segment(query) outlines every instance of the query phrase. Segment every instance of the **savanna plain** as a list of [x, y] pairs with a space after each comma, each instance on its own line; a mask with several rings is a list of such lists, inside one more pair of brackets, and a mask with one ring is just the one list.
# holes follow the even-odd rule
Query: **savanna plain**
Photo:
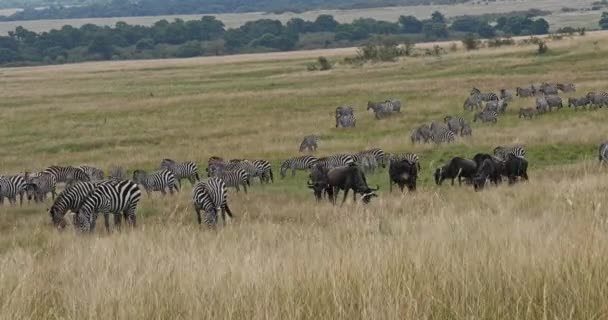
[[[473, 137], [459, 139], [452, 145], [413, 145], [408, 138], [412, 128], [450, 114], [473, 118], [461, 106], [473, 86], [489, 92], [547, 81], [576, 83], [578, 97], [591, 90], [608, 91], [608, 46], [605, 32], [584, 36], [548, 42], [549, 52], [538, 56], [535, 45], [451, 52], [439, 57], [411, 57], [398, 62], [350, 66], [333, 56], [334, 70], [309, 73], [306, 67], [319, 54], [269, 55], [225, 58], [95, 63], [0, 70], [0, 143], [3, 174], [40, 170], [50, 165], [94, 165], [107, 169], [112, 165], [153, 170], [164, 157], [197, 161], [203, 174], [208, 157], [267, 159], [274, 163], [275, 183], [266, 186], [255, 183], [248, 194], [231, 190], [228, 198], [236, 218], [214, 231], [197, 225], [191, 202], [191, 187], [187, 181], [178, 196], [143, 195], [138, 210], [138, 228], [109, 234], [99, 225], [94, 235], [81, 236], [70, 228], [60, 233], [51, 226], [47, 209], [51, 203], [0, 207], [0, 319], [555, 319], [608, 319], [608, 258], [607, 171], [597, 163], [597, 145], [606, 139], [606, 109], [575, 111], [566, 107], [529, 121], [517, 118], [519, 107], [534, 107], [534, 100], [515, 98], [496, 125], [473, 124]], [[389, 152], [417, 152], [423, 164], [417, 193], [389, 192], [386, 168], [367, 177], [371, 185], [380, 184], [379, 196], [367, 206], [349, 199], [343, 207], [315, 201], [306, 186], [307, 174], [280, 179], [278, 172], [281, 161], [297, 154], [302, 136], [317, 133], [321, 138], [318, 154], [323, 155], [380, 147]], [[432, 171], [454, 156], [470, 157], [503, 144], [525, 144], [531, 181], [513, 186], [500, 185], [477, 193], [470, 187], [434, 186]], [[396, 98], [404, 102], [402, 114], [379, 122], [364, 110], [368, 100]], [[334, 107], [345, 104], [354, 105], [358, 124], [355, 129], [334, 129]]]

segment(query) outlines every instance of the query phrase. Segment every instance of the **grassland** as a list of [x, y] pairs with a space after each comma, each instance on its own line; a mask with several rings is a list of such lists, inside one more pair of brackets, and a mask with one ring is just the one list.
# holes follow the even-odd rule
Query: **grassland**
[[[605, 138], [605, 110], [575, 112], [566, 108], [531, 121], [517, 119], [517, 108], [534, 105], [531, 99], [516, 100], [496, 126], [474, 125], [474, 136], [450, 146], [411, 145], [408, 134], [413, 127], [450, 114], [465, 114], [461, 105], [473, 85], [489, 91], [547, 81], [576, 82], [579, 96], [589, 90], [607, 90], [606, 33], [593, 33], [588, 36], [549, 43], [550, 53], [538, 57], [534, 45], [451, 53], [442, 57], [409, 58], [396, 63], [367, 65], [355, 68], [341, 63], [329, 72], [306, 72], [306, 65], [322, 52], [200, 59], [99, 63], [0, 70], [0, 127], [3, 174], [40, 169], [51, 164], [92, 164], [107, 168], [114, 163], [130, 168], [155, 168], [163, 157], [197, 160], [202, 165], [209, 156], [271, 159], [276, 168], [282, 159], [295, 155], [302, 135], [313, 133], [321, 134], [320, 154], [350, 152], [378, 145], [391, 152], [417, 151], [423, 158], [421, 185], [417, 194], [387, 193], [386, 171], [368, 177], [371, 183], [381, 185], [380, 198], [368, 206], [348, 203], [342, 208], [314, 202], [302, 174], [264, 186], [255, 185], [249, 194], [230, 192], [230, 201], [237, 218], [217, 232], [197, 227], [189, 199], [189, 185], [176, 197], [144, 197], [139, 208], [139, 229], [108, 235], [102, 229], [88, 237], [52, 230], [46, 210], [49, 204], [0, 207], [0, 319], [124, 319], [209, 318], [268, 319], [602, 319], [608, 317], [608, 222], [605, 201], [608, 173], [596, 164], [596, 145]], [[477, 193], [467, 188], [437, 187], [429, 182], [433, 169], [454, 155], [470, 157], [499, 144], [524, 143], [529, 152], [531, 182], [513, 187], [504, 186]], [[365, 102], [391, 97], [405, 101], [403, 115], [384, 121], [375, 121], [365, 110]], [[332, 111], [339, 104], [354, 104], [358, 119], [356, 130], [333, 129]]]
[[[514, 11], [523, 11], [535, 8], [553, 12], [553, 15], [546, 17], [551, 23], [551, 27], [555, 29], [566, 26], [594, 28], [598, 28], [597, 22], [601, 13], [595, 12], [587, 12], [583, 13], [577, 12], [566, 14], [561, 13], [561, 8], [566, 7], [580, 9], [589, 9], [596, 0], [579, 0], [575, 1], [563, 0], [506, 1], [502, 0], [494, 2], [490, 5], [471, 3], [452, 5], [405, 6], [342, 10], [316, 10], [299, 13], [289, 13], [278, 14], [258, 12], [248, 13], [238, 13], [218, 14], [214, 15], [229, 28], [238, 27], [248, 21], [263, 19], [275, 19], [285, 22], [297, 16], [306, 20], [313, 20], [321, 14], [329, 14], [334, 16], [338, 22], [346, 23], [362, 17], [368, 17], [380, 20], [397, 21], [400, 15], [412, 15], [425, 20], [435, 11], [440, 11], [448, 17], [467, 15], [477, 15], [491, 13], [502, 13]], [[13, 30], [18, 26], [22, 26], [31, 31], [41, 32], [53, 29], [59, 29], [64, 25], [81, 26], [85, 24], [106, 25], [114, 26], [117, 22], [122, 21], [132, 24], [151, 25], [162, 19], [172, 20], [177, 18], [185, 20], [200, 19], [202, 15], [174, 15], [170, 16], [130, 17], [48, 20], [0, 22], [0, 35], [4, 35]]]

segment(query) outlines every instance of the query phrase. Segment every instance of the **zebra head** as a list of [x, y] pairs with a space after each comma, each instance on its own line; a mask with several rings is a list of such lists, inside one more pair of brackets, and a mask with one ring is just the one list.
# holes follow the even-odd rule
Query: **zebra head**
[[67, 223], [64, 218], [63, 216], [64, 212], [61, 212], [60, 208], [55, 204], [53, 204], [49, 210], [49, 213], [51, 217], [53, 223], [57, 229], [62, 230], [66, 227]]

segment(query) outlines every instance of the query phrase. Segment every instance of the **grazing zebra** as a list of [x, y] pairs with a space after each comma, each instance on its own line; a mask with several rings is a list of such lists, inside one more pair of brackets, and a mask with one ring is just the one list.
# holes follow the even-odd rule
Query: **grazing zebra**
[[510, 101], [514, 98], [513, 97], [512, 93], [507, 90], [503, 88], [503, 89], [500, 90], [500, 99], [506, 101]]
[[307, 135], [309, 136], [305, 136], [299, 147], [299, 152], [302, 152], [307, 149], [309, 152], [313, 152], [317, 150], [318, 146], [317, 143], [319, 139], [320, 138], [316, 135]]
[[49, 210], [52, 222], [57, 228], [63, 229], [67, 224], [64, 218], [65, 214], [69, 211], [76, 213], [84, 202], [90, 193], [97, 188], [98, 184], [91, 182], [78, 182], [67, 188], [60, 193]]
[[509, 154], [519, 158], [525, 158], [526, 151], [523, 146], [517, 145], [515, 146], [499, 146], [495, 148], [493, 152], [496, 157], [502, 160], [506, 160]]
[[466, 111], [473, 111], [476, 109], [480, 109], [482, 101], [480, 100], [478, 96], [474, 95], [470, 95], [472, 96], [467, 97], [463, 105], [463, 109]]
[[402, 104], [400, 100], [394, 99], [388, 99], [390, 100], [386, 100], [385, 103], [390, 103], [392, 106], [393, 112], [398, 113], [402, 112], [401, 111], [401, 108]]
[[589, 92], [586, 97], [591, 105], [596, 106], [603, 107], [604, 105], [608, 105], [608, 93], [606, 92], [599, 93], [595, 92]]
[[258, 169], [253, 163], [248, 160], [232, 159], [223, 169], [223, 171], [234, 171], [243, 170], [247, 173], [249, 181], [252, 181], [255, 177], [259, 178], [261, 183], [261, 178], [258, 173]]
[[41, 202], [45, 200], [48, 193], [51, 193], [52, 197], [52, 200], [55, 200], [56, 194], [56, 185], [57, 181], [55, 176], [47, 172], [43, 172], [38, 175], [30, 178], [26, 173], [26, 193], [29, 201], [33, 199], [37, 202]]
[[336, 128], [338, 128], [340, 124], [340, 118], [347, 116], [352, 116], [353, 120], [354, 118], [354, 111], [352, 107], [348, 106], [340, 106], [336, 108], [335, 113], [336, 124]]
[[111, 166], [109, 177], [110, 179], [119, 180], [125, 180], [126, 178], [126, 172], [124, 168], [119, 166], [113, 166], [112, 168]]
[[247, 193], [247, 186], [250, 186], [250, 178], [248, 174], [245, 170], [239, 169], [231, 171], [224, 170], [224, 168], [216, 166], [211, 166], [209, 172], [211, 177], [215, 177], [219, 178], [224, 181], [227, 187], [235, 188], [238, 193], [241, 187], [243, 187], [245, 193]]
[[549, 105], [545, 97], [537, 97], [536, 100], [536, 109], [538, 113], [544, 113], [550, 110]]
[[[225, 182], [221, 178], [213, 177], [205, 181], [197, 183], [194, 187], [193, 192], [193, 202], [199, 225], [204, 221], [208, 226], [215, 226], [217, 223], [219, 213], [221, 213], [224, 226], [226, 222], [226, 212], [230, 218], [234, 218], [227, 202], [227, 194], [228, 194]], [[201, 214], [201, 209], [206, 213], [203, 221]]]
[[493, 111], [499, 113], [505, 113], [508, 105], [508, 103], [504, 100], [501, 99], [497, 101], [491, 101], [487, 102], [485, 107], [482, 111]]
[[413, 130], [411, 135], [411, 139], [412, 143], [416, 143], [416, 142], [420, 143], [425, 142], [423, 143], [428, 143], [431, 138], [431, 131], [428, 125], [423, 125]]
[[445, 143], [450, 143], [454, 142], [455, 138], [455, 133], [450, 130], [447, 128], [441, 128], [436, 130], [432, 131], [431, 135], [431, 139], [434, 143], [438, 144]]
[[389, 164], [390, 166], [390, 162], [394, 162], [407, 161], [411, 164], [417, 166], [418, 170], [421, 170], [420, 160], [418, 155], [414, 153], [394, 153], [390, 155], [389, 160]]
[[535, 95], [535, 90], [533, 86], [530, 88], [525, 88], [517, 87], [516, 90], [516, 96], [518, 96], [522, 98], [529, 97], [531, 97]]
[[98, 213], [103, 213], [106, 231], [110, 232], [109, 219], [109, 214], [113, 214], [115, 226], [119, 229], [121, 225], [122, 216], [132, 227], [136, 227], [136, 209], [141, 196], [141, 192], [137, 183], [129, 180], [125, 180], [114, 183], [101, 184], [90, 193], [78, 210], [74, 218], [74, 225], [82, 232], [93, 232], [95, 228]]
[[557, 95], [558, 93], [558, 89], [556, 85], [555, 84], [543, 83], [542, 83], [540, 87], [539, 91], [546, 95]]
[[444, 118], [444, 121], [447, 125], [448, 129], [449, 129], [455, 133], [461, 133], [462, 127], [467, 123], [465, 119], [463, 117], [457, 116], [453, 116], [449, 115]]
[[537, 115], [537, 110], [533, 108], [520, 108], [519, 111], [519, 118], [525, 117], [524, 118], [524, 119], [529, 118], [527, 119], [532, 119], [533, 117]]
[[369, 102], [368, 105], [367, 109], [369, 112], [370, 108], [374, 113], [377, 120], [385, 118], [391, 116], [394, 112], [392, 103], [390, 102], [385, 102], [377, 103]]
[[166, 195], [165, 189], [169, 190], [170, 194], [173, 194], [174, 189], [177, 193], [179, 190], [175, 176], [171, 171], [165, 169], [149, 174], [143, 170], [135, 170], [133, 174], [133, 181], [138, 184], [142, 185], [149, 196], [150, 196], [152, 191], [160, 191], [162, 195]]
[[572, 83], [568, 83], [564, 84], [562, 83], [558, 83], [557, 86], [558, 89], [565, 93], [568, 92], [575, 92], [576, 90], [576, 86]]
[[568, 100], [568, 107], [574, 107], [575, 110], [578, 110], [579, 107], [586, 107], [589, 103], [589, 99], [585, 96], [583, 97], [578, 97], [580, 98], [573, 97], [569, 97]]
[[4, 197], [8, 198], [11, 205], [15, 205], [17, 200], [17, 195], [19, 195], [20, 205], [21, 207], [23, 203], [23, 198], [26, 191], [26, 187], [27, 183], [23, 176], [8, 176], [4, 177], [0, 177], [0, 204], [3, 204], [4, 200]]
[[257, 168], [257, 176], [260, 177], [261, 184], [262, 183], [274, 182], [272, 167], [269, 161], [265, 160], [252, 160], [253, 165]]
[[472, 134], [472, 130], [471, 126], [467, 123], [466, 123], [462, 126], [461, 131], [461, 136], [471, 136]]
[[104, 179], [104, 173], [101, 169], [90, 166], [79, 166], [81, 167], [77, 167], [82, 170], [86, 173], [89, 178], [89, 181], [100, 181]]
[[364, 173], [371, 173], [373, 174], [378, 167], [378, 163], [376, 159], [373, 155], [369, 154], [363, 154], [359, 156], [358, 157], [357, 163], [361, 169]]
[[604, 164], [608, 162], [608, 141], [600, 144], [599, 149], [599, 161]]
[[353, 159], [358, 163], [359, 156], [360, 157], [361, 157], [365, 155], [370, 155], [374, 157], [378, 164], [380, 164], [384, 169], [386, 166], [386, 155], [384, 151], [380, 148], [372, 148], [372, 149], [361, 151], [353, 155]]
[[76, 182], [86, 182], [91, 180], [85, 171], [79, 168], [69, 166], [65, 167], [57, 166], [51, 166], [42, 171], [46, 173], [53, 175], [55, 177], [56, 183], [66, 183], [66, 185], [70, 185]]
[[558, 108], [558, 109], [563, 107], [563, 103], [561, 97], [560, 97], [556, 95], [546, 95], [545, 100], [546, 100], [549, 107], [549, 111], [551, 111], [551, 108]]
[[193, 186], [197, 180], [198, 182], [200, 179], [198, 172], [198, 167], [196, 163], [191, 161], [177, 162], [171, 159], [163, 159], [160, 164], [160, 169], [168, 170], [172, 172], [174, 175], [180, 188], [181, 188], [181, 179], [188, 179]]
[[344, 115], [346, 116], [341, 116], [338, 118], [337, 119], [337, 124], [336, 128], [340, 127], [345, 128], [355, 128], [356, 126], [356, 119], [354, 115]]
[[352, 155], [346, 154], [334, 154], [336, 155], [331, 155], [323, 158], [319, 158], [316, 164], [320, 166], [324, 167], [328, 169], [338, 167], [348, 166], [354, 164], [355, 164], [355, 159]]
[[309, 170], [313, 165], [317, 163], [318, 158], [308, 155], [303, 156], [292, 158], [285, 160], [281, 166], [280, 173], [281, 179], [285, 178], [287, 170], [291, 170], [292, 172], [291, 176], [294, 177], [296, 173], [296, 170]]
[[470, 96], [476, 96], [479, 101], [491, 101], [495, 100], [495, 101], [499, 100], [497, 95], [496, 94], [491, 92], [489, 93], [482, 93], [479, 89], [475, 88], [473, 88], [470, 94]]
[[493, 123], [497, 123], [498, 115], [498, 113], [494, 111], [483, 111], [475, 114], [473, 122], [477, 122], [477, 120], [479, 120], [484, 123], [490, 122]]

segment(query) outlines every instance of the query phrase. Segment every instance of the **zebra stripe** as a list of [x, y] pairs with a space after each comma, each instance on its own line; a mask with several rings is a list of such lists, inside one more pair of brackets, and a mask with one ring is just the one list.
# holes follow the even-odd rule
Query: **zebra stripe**
[[260, 179], [261, 183], [275, 182], [274, 181], [273, 173], [272, 171], [272, 167], [269, 161], [265, 160], [253, 160], [252, 162], [255, 167], [257, 168], [258, 176]]
[[509, 154], [519, 158], [525, 158], [526, 151], [523, 146], [515, 145], [517, 146], [499, 146], [495, 148], [493, 152], [496, 157], [502, 159], [502, 160], [506, 160]]
[[380, 148], [372, 148], [372, 149], [361, 151], [353, 155], [352, 155], [355, 162], [359, 164], [360, 164], [360, 160], [365, 156], [369, 155], [374, 157], [377, 163], [379, 163], [384, 169], [386, 166], [386, 153]]
[[[225, 218], [226, 213], [232, 218], [232, 213], [227, 203], [227, 192], [226, 185], [222, 179], [213, 177], [206, 181], [197, 183], [193, 190], [193, 202], [197, 217], [198, 223], [200, 224], [204, 221], [207, 225], [213, 226], [217, 225], [218, 215], [220, 211], [225, 225], [226, 217]], [[201, 209], [206, 213], [203, 221], [201, 216]]]
[[87, 182], [79, 182], [67, 188], [60, 193], [49, 210], [52, 222], [56, 227], [63, 228], [67, 225], [64, 219], [65, 214], [69, 211], [76, 213], [91, 192], [97, 187], [97, 183]]
[[353, 164], [355, 164], [355, 160], [353, 156], [348, 154], [335, 154], [337, 155], [332, 155], [318, 159], [317, 165], [327, 168], [332, 168], [346, 166]]
[[431, 131], [431, 139], [434, 143], [438, 144], [445, 143], [450, 143], [454, 142], [455, 138], [455, 133], [453, 132], [447, 128], [439, 128], [439, 129]]
[[143, 170], [135, 170], [133, 174], [133, 181], [138, 184], [140, 184], [144, 187], [149, 197], [152, 191], [160, 191], [164, 195], [166, 194], [165, 189], [169, 190], [170, 194], [173, 194], [173, 191], [179, 191], [175, 176], [171, 171], [167, 170], [162, 170], [149, 174]]
[[104, 179], [104, 174], [103, 170], [90, 166], [85, 166], [87, 165], [83, 166], [79, 166], [78, 169], [80, 169], [86, 173], [89, 178], [89, 181], [100, 181]]
[[395, 153], [390, 155], [389, 159], [389, 163], [392, 162], [397, 162], [402, 161], [404, 160], [409, 162], [412, 164], [417, 166], [418, 170], [420, 170], [421, 169], [420, 160], [418, 155], [414, 153]]
[[473, 122], [477, 122], [477, 120], [479, 120], [484, 123], [489, 122], [496, 123], [498, 118], [498, 113], [495, 111], [483, 111], [475, 114]]
[[557, 86], [557, 88], [563, 92], [575, 92], [576, 90], [576, 86], [572, 83], [558, 83]]
[[355, 128], [356, 126], [356, 119], [354, 115], [344, 115], [336, 119], [337, 123], [336, 128], [340, 127], [345, 128]]
[[319, 137], [315, 135], [309, 135], [304, 137], [302, 142], [301, 143], [299, 148], [299, 152], [302, 152], [307, 149], [310, 152], [315, 152], [318, 146], [317, 143], [319, 139]]
[[294, 177], [296, 173], [296, 170], [309, 170], [312, 166], [318, 162], [318, 158], [308, 155], [302, 156], [288, 159], [283, 162], [280, 169], [280, 175], [282, 179], [286, 176], [287, 169], [292, 171], [291, 177]]
[[491, 92], [487, 93], [482, 93], [479, 89], [475, 88], [473, 88], [470, 94], [472, 96], [476, 97], [478, 101], [488, 101], [499, 100], [497, 94]]
[[227, 187], [235, 188], [238, 193], [241, 187], [243, 187], [245, 193], [248, 193], [247, 188], [250, 184], [250, 178], [248, 174], [245, 170], [240, 169], [233, 171], [225, 171], [212, 166], [209, 171], [211, 177], [215, 177], [219, 178], [224, 181]]
[[608, 162], [608, 141], [601, 143], [599, 147], [599, 159], [600, 163], [604, 163]]
[[56, 183], [66, 183], [66, 185], [70, 185], [76, 182], [85, 182], [90, 181], [89, 175], [86, 174], [85, 171], [79, 168], [69, 166], [65, 167], [57, 166], [51, 166], [42, 171], [46, 173], [53, 175], [55, 177]]
[[101, 184], [92, 192], [91, 192], [82, 205], [74, 218], [74, 224], [81, 232], [93, 232], [95, 228], [98, 213], [103, 213], [106, 230], [110, 232], [109, 221], [109, 214], [113, 214], [116, 228], [120, 228], [122, 216], [124, 216], [127, 221], [132, 227], [136, 227], [136, 209], [141, 196], [141, 191], [137, 184], [132, 181], [124, 180], [113, 184], [109, 183], [105, 184]]
[[590, 104], [595, 106], [604, 107], [602, 106], [608, 105], [608, 93], [606, 92], [597, 93], [592, 91], [593, 92], [589, 92], [586, 96]]
[[467, 126], [467, 122], [463, 117], [457, 116], [453, 116], [449, 115], [444, 118], [444, 121], [447, 125], [448, 129], [457, 134], [461, 133], [462, 129], [466, 124]]
[[49, 173], [44, 172], [30, 178], [31, 177], [26, 176], [27, 185], [26, 183], [26, 192], [28, 199], [28, 201], [33, 199], [37, 202], [41, 202], [45, 200], [48, 193], [51, 193], [53, 201], [56, 196], [56, 185], [57, 181], [55, 176]]
[[121, 180], [125, 180], [126, 178], [126, 172], [124, 168], [119, 166], [113, 166], [110, 170], [109, 179]]
[[19, 195], [20, 207], [23, 203], [23, 198], [26, 191], [26, 186], [27, 184], [25, 178], [22, 176], [9, 176], [5, 177], [0, 177], [0, 204], [3, 204], [4, 200], [4, 197], [8, 198], [11, 205], [16, 204], [17, 199], [17, 195]]
[[261, 177], [259, 176], [257, 167], [253, 163], [248, 160], [232, 159], [225, 167], [220, 170], [225, 171], [235, 171], [242, 170], [247, 173], [248, 181], [251, 182], [255, 177], [259, 178], [261, 183]]
[[373, 110], [376, 119], [381, 119], [392, 115], [394, 111], [393, 103], [389, 101], [384, 102], [376, 103], [369, 101], [367, 107], [367, 111], [372, 110]]
[[181, 188], [181, 179], [188, 179], [193, 186], [199, 180], [198, 167], [196, 163], [191, 161], [179, 162], [179, 163], [171, 159], [163, 159], [160, 165], [160, 169], [168, 170], [173, 173], [177, 181], [180, 188]]

